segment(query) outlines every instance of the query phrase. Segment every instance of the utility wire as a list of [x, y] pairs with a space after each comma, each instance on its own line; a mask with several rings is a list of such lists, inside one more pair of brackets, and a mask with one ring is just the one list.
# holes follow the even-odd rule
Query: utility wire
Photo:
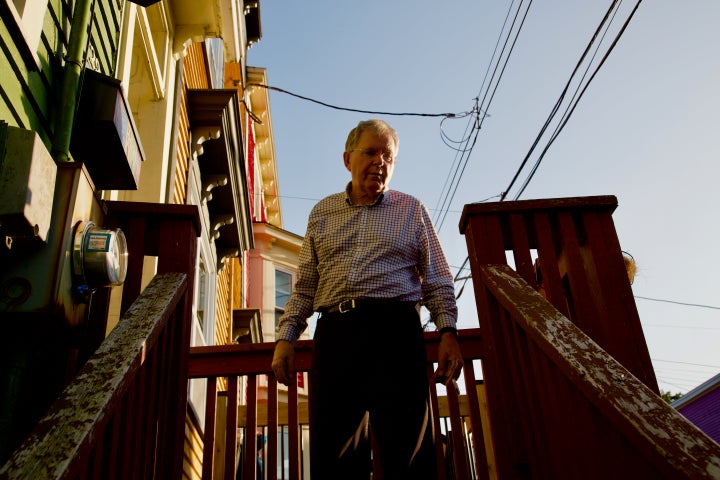
[[610, 17], [611, 13], [615, 10], [618, 4], [618, 0], [614, 0], [591, 38], [576, 65], [565, 86], [533, 143], [530, 149], [521, 163], [510, 183], [503, 193], [500, 201], [503, 201], [523, 170], [531, 155], [539, 143], [542, 137], [560, 108], [560, 106], [566, 95], [574, 78], [589, 52], [599, 33]]
[[[467, 146], [475, 129], [472, 120], [468, 122], [461, 140], [455, 141], [450, 139], [443, 129], [443, 125], [447, 119], [442, 119], [440, 125], [441, 140], [450, 148], [456, 151], [456, 154], [441, 191], [440, 197], [434, 211], [443, 212], [448, 199], [449, 192], [456, 179], [459, 168], [462, 161], [462, 155], [470, 150]], [[490, 115], [485, 111], [479, 108], [478, 100], [484, 89], [493, 64], [493, 59], [497, 57], [499, 62], [503, 54], [497, 55], [503, 35], [511, 15], [514, 0], [509, 6], [501, 29], [497, 39], [491, 59], [486, 69], [478, 95], [474, 98], [476, 109], [483, 114], [483, 118]], [[440, 221], [441, 212], [434, 219], [433, 223], [438, 231], [442, 228], [442, 224]], [[512, 27], [511, 27], [503, 45], [502, 52], [505, 50]], [[457, 147], [454, 145], [461, 145], [465, 143], [465, 147]], [[493, 71], [493, 77], [497, 70], [497, 65]], [[517, 19], [517, 13], [520, 7], [519, 6], [514, 19]], [[476, 126], [481, 126], [482, 122], [481, 120]]]
[[[619, 1], [618, 6], [614, 11], [610, 20], [607, 24], [590, 60], [582, 75], [574, 92], [561, 118], [560, 123], [556, 126], [554, 131], [528, 176], [519, 191], [515, 197], [515, 201], [520, 197], [531, 180], [534, 176], [542, 160], [552, 144], [564, 127], [582, 96], [579, 92], [598, 53], [603, 41], [619, 10], [622, 0]], [[529, 155], [534, 150], [534, 146], [528, 154]], [[574, 77], [576, 72], [572, 72]], [[594, 36], [593, 42], [596, 40]]]
[[645, 300], [660, 302], [675, 304], [679, 305], [697, 307], [711, 309], [720, 310], [720, 307], [700, 304], [680, 302], [678, 301], [667, 300], [647, 297], [635, 295], [634, 297]]
[[[470, 159], [470, 155], [477, 141], [478, 136], [490, 105], [496, 93], [503, 75], [527, 17], [532, 1], [530, 0], [517, 29], [515, 28], [524, 2], [519, 3], [511, 25], [508, 31], [500, 53], [497, 57], [490, 80], [485, 88], [487, 76], [493, 63], [492, 58], [487, 70], [479, 93], [475, 100], [475, 106], [473, 110], [475, 116], [471, 134], [467, 138], [466, 147], [461, 150], [461, 157], [456, 166], [450, 182], [445, 181], [448, 187], [443, 200], [438, 209], [441, 213], [434, 223], [438, 232], [442, 228], [448, 212]], [[499, 38], [501, 38], [512, 9], [511, 3]], [[511, 45], [510, 39], [515, 29], [515, 34]], [[497, 41], [493, 59], [500, 41]], [[504, 53], [510, 43], [510, 47], [506, 56]], [[491, 89], [491, 87], [497, 74], [497, 79]], [[482, 94], [482, 100], [478, 102]], [[488, 97], [491, 90], [492, 94]], [[504, 62], [502, 60], [504, 55]]]
[[652, 358], [651, 360], [653, 361], [669, 363], [681, 364], [693, 366], [696, 366], [712, 368], [720, 368], [720, 366], [716, 365], [699, 364], [695, 363], [683, 362], [677, 361], [673, 361], [661, 359]]
[[638, 8], [642, 0], [638, 0], [633, 10], [626, 20], [613, 42], [603, 57], [600, 63], [596, 68], [592, 75], [583, 88], [570, 110], [560, 124], [540, 155], [530, 174], [514, 199], [518, 199], [525, 189], [534, 175], [548, 150], [564, 127], [571, 116], [574, 112], [577, 105], [591, 83], [594, 79], [598, 72], [614, 49], [630, 22]]
[[[449, 210], [448, 199], [453, 185], [456, 181], [458, 172], [462, 163], [462, 156], [466, 153], [470, 153], [466, 143], [470, 143], [471, 136], [475, 131], [474, 127], [482, 124], [474, 123], [470, 120], [467, 124], [462, 140], [456, 143], [460, 144], [465, 142], [466, 146], [463, 148], [454, 148], [456, 152], [455, 158], [446, 178], [446, 180], [441, 191], [441, 195], [436, 206], [436, 211], [439, 212], [434, 218], [433, 223], [437, 231], [440, 231], [444, 222], [444, 217], [443, 213], [447, 206]], [[500, 55], [497, 55], [498, 49], [512, 11], [513, 1], [509, 7], [497, 40], [493, 54], [486, 70], [480, 90], [475, 99], [475, 106], [479, 109], [478, 101], [485, 87], [491, 69], [493, 64], [493, 59], [497, 58], [496, 66], [499, 63], [508, 41], [512, 28], [509, 29]], [[445, 118], [440, 124], [441, 138], [444, 142], [447, 137], [442, 128]], [[497, 70], [497, 66], [493, 70], [493, 77]], [[517, 19], [517, 12], [514, 18]]]
[[469, 114], [468, 112], [458, 113], [424, 113], [402, 112], [397, 112], [375, 111], [336, 106], [325, 102], [297, 94], [281, 88], [257, 83], [249, 83], [247, 87], [258, 87], [287, 94], [291, 96], [330, 108], [338, 110], [371, 114], [377, 115], [400, 116], [436, 117], [452, 118], [465, 116]]

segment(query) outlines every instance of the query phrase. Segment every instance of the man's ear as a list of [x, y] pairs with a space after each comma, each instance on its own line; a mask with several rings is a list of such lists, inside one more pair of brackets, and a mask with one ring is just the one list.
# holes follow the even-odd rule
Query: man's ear
[[350, 153], [348, 152], [343, 152], [343, 158], [344, 164], [347, 170], [349, 171], [351, 170], [350, 165]]

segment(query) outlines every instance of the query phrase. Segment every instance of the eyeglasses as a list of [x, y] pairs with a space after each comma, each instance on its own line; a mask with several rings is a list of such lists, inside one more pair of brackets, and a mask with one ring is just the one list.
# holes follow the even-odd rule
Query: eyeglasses
[[373, 159], [380, 155], [382, 159], [385, 163], [392, 164], [394, 161], [394, 154], [390, 151], [385, 150], [369, 149], [354, 149], [351, 151], [356, 151], [361, 153], [365, 158], [369, 159]]

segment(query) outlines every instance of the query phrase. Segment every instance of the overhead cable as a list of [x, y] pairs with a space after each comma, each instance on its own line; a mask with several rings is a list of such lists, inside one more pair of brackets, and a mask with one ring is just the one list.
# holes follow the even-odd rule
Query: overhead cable
[[569, 107], [560, 123], [544, 148], [532, 169], [515, 198], [516, 200], [520, 197], [535, 174], [545, 155], [574, 112], [575, 108], [600, 69], [603, 65], [615, 47], [620, 38], [624, 32], [635, 13], [641, 1], [639, 0], [631, 13], [616, 36], [613, 42], [597, 67], [577, 97], [573, 104]]
[[[470, 159], [470, 155], [476, 143], [482, 124], [487, 116], [487, 112], [496, 93], [502, 77], [528, 14], [532, 1], [530, 0], [519, 24], [516, 30], [515, 26], [518, 22], [524, 1], [519, 3], [499, 54], [496, 56], [499, 44], [511, 13], [514, 2], [510, 5], [492, 57], [485, 74], [480, 90], [475, 100], [475, 106], [472, 110], [475, 114], [472, 124], [468, 123], [466, 130], [465, 147], [456, 149], [460, 156], [456, 163], [454, 162], [443, 189], [442, 200], [438, 205], [437, 209], [440, 213], [434, 221], [435, 228], [439, 231], [442, 227]], [[496, 58], [489, 82], [487, 80], [494, 58]], [[509, 42], [514, 30], [515, 34], [512, 43]], [[507, 45], [511, 45], [506, 54]], [[491, 89], [493, 93], [487, 98]]]
[[318, 100], [294, 93], [281, 88], [257, 83], [249, 83], [247, 87], [258, 87], [287, 94], [291, 96], [330, 108], [338, 110], [377, 115], [400, 116], [436, 117], [443, 117], [450, 118], [467, 116], [468, 112], [458, 113], [424, 113], [402, 112], [397, 112], [377, 111], [351, 108], [347, 107], [342, 107], [334, 105]]
[[[583, 53], [561, 94], [551, 112], [513, 178], [501, 197], [501, 202], [505, 198], [523, 170], [527, 162], [542, 138], [550, 124], [556, 115], [564, 99], [575, 76], [603, 28], [609, 28], [608, 20], [612, 21], [621, 2], [615, 0], [609, 8]], [[540, 155], [520, 190], [515, 197], [515, 201], [519, 198], [536, 172], [539, 165], [547, 151], [567, 123], [585, 92], [619, 41], [637, 10], [642, 0], [638, 0], [635, 6], [626, 20], [595, 70], [578, 94], [579, 86], [561, 121]]]

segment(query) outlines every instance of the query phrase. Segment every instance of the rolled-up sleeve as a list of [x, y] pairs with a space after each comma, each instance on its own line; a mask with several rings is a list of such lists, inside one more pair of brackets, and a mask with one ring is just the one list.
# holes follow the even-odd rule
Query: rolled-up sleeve
[[422, 304], [431, 312], [431, 319], [435, 324], [438, 330], [448, 327], [456, 328], [458, 311], [455, 298], [453, 277], [426, 208], [422, 205], [419, 236], [420, 246], [420, 253], [419, 268], [421, 277], [422, 297]]
[[308, 228], [301, 247], [296, 281], [288, 301], [285, 306], [285, 311], [279, 320], [276, 332], [276, 340], [286, 340], [294, 343], [308, 326], [308, 319], [314, 312], [314, 300], [318, 284], [318, 278], [317, 259], [314, 247], [314, 234], [317, 222], [313, 222], [312, 214], [308, 223]]

